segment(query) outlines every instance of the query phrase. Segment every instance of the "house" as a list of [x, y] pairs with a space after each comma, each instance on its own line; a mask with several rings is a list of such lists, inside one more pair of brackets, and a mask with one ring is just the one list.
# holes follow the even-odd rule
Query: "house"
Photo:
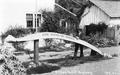
[[88, 7], [86, 12], [90, 12], [85, 16], [83, 17], [81, 22], [81, 26], [85, 25], [89, 25], [91, 23], [95, 23], [96, 24], [100, 22], [103, 22], [107, 24], [112, 25], [120, 24], [120, 7], [119, 9], [120, 5], [120, 1], [116, 0], [118, 1], [114, 0], [116, 1], [112, 0], [91, 0], [89, 1], [93, 4], [92, 5], [89, 9]]
[[[26, 27], [29, 28], [35, 28], [36, 26], [36, 14], [32, 13], [26, 13]], [[37, 27], [39, 27], [41, 23], [41, 14], [37, 14]]]
[[79, 24], [80, 28], [84, 28], [86, 24], [87, 25], [88, 25], [92, 23], [97, 24], [101, 22], [103, 22], [107, 24], [109, 26], [107, 27], [112, 27], [112, 29], [114, 29], [112, 33], [109, 29], [107, 32], [107, 34], [114, 33], [112, 34], [107, 36], [110, 37], [114, 37], [114, 39], [118, 44], [120, 41], [120, 27], [119, 29], [120, 23], [120, 1], [118, 0], [89, 0], [91, 3], [92, 4], [90, 8], [86, 8], [85, 14], [87, 11], [88, 13], [86, 16], [82, 17], [81, 23], [80, 26]]

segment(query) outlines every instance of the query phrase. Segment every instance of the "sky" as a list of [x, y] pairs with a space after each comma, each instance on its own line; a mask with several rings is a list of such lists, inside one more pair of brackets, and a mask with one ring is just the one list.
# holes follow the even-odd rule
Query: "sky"
[[10, 26], [14, 26], [17, 25], [17, 26], [19, 25], [25, 27], [26, 23], [26, 13], [35, 13], [36, 1], [37, 1], [37, 6], [38, 10], [42, 10], [47, 9], [49, 11], [53, 11], [54, 7], [54, 0], [4, 0], [0, 0], [0, 34], [1, 36], [1, 32], [5, 32]]

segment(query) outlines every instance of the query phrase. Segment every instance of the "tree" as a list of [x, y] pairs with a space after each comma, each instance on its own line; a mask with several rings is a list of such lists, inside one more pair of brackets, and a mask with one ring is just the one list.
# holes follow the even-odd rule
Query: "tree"
[[[67, 12], [66, 12], [63, 10], [58, 10], [54, 12], [51, 12], [43, 11], [43, 15], [44, 23], [43, 21], [42, 26], [40, 30], [40, 31], [44, 32], [47, 31], [52, 32], [63, 33], [67, 34], [72, 33], [74, 33], [75, 29], [76, 21], [77, 21], [76, 17], [75, 17]], [[64, 26], [60, 26], [60, 20], [62, 19], [66, 20], [65, 21], [70, 23], [71, 25], [71, 27], [67, 29], [70, 29], [66, 31], [66, 28]]]
[[[81, 35], [83, 35], [83, 31], [80, 30], [79, 32], [79, 26], [81, 22], [81, 20], [84, 15], [83, 14], [84, 14], [85, 10], [87, 7], [91, 7], [91, 3], [88, 0], [76, 0], [74, 1], [74, 0], [63, 0], [63, 1], [60, 1], [60, 0], [58, 1], [59, 4], [70, 11], [76, 13], [76, 17], [77, 19], [76, 19], [77, 21], [76, 21], [76, 25], [75, 25], [75, 34], [76, 34], [76, 36], [80, 37], [80, 38], [82, 38], [82, 36], [80, 37], [79, 33], [81, 32], [82, 33]], [[75, 52], [74, 52], [74, 57], [76, 57], [77, 54], [77, 51], [78, 51], [79, 47], [80, 46], [81, 52], [80, 52], [80, 56], [83, 56], [83, 45], [79, 45], [79, 44], [75, 43]], [[75, 11], [75, 8], [78, 8], [78, 11], [77, 12]], [[75, 7], [77, 3], [77, 7]], [[76, 1], [78, 1], [76, 2]]]
[[58, 24], [60, 23], [56, 22], [59, 20], [59, 17], [54, 15], [54, 13], [52, 12], [43, 11], [43, 16], [44, 22], [42, 24], [42, 29], [41, 27], [40, 31], [45, 32], [47, 31], [52, 32], [58, 32]]
[[[61, 0], [63, 1], [59, 0], [56, 0], [56, 4], [57, 3], [63, 7], [64, 8], [71, 12], [76, 14], [76, 16], [71, 14], [60, 8], [56, 6], [55, 10], [57, 10], [53, 13], [50, 12], [46, 13], [44, 11], [43, 16], [44, 14], [44, 19], [45, 19], [42, 25], [43, 26], [41, 30], [44, 31], [57, 32], [59, 33], [68, 33], [68, 31], [66, 32], [65, 29], [65, 28], [59, 26], [59, 21], [60, 19], [64, 19], [72, 25], [76, 25], [75, 26], [70, 28], [74, 30], [72, 31], [76, 34], [75, 35], [79, 37], [79, 26], [85, 10], [86, 8], [91, 6], [90, 2], [86, 0]], [[78, 47], [78, 46], [79, 45], [75, 46]], [[76, 48], [77, 50], [79, 49], [77, 48]]]

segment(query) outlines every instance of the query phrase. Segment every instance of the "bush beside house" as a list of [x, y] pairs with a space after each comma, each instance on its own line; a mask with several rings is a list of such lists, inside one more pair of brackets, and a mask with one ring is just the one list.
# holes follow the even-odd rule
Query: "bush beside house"
[[[108, 32], [109, 28], [108, 25], [104, 24], [106, 23], [102, 23], [94, 24], [93, 23], [91, 24], [86, 26], [85, 29], [85, 33], [84, 40], [96, 46], [101, 47], [115, 46], [116, 44], [115, 39], [114, 41], [114, 36], [108, 35], [109, 34], [112, 32]], [[115, 33], [111, 34], [114, 35], [114, 34]]]
[[[35, 31], [33, 31], [30, 29], [22, 28], [24, 27], [20, 27], [14, 26], [16, 27], [10, 27], [6, 32], [2, 33], [1, 38], [3, 43], [5, 43], [5, 38], [9, 35], [11, 35], [16, 38], [22, 37], [26, 35], [34, 32]], [[13, 45], [15, 49], [16, 47], [16, 50], [23, 50], [24, 47], [24, 43], [14, 43], [11, 45]]]
[[19, 27], [16, 26], [12, 27], [12, 26], [7, 30], [5, 31], [7, 32], [2, 33], [1, 37], [3, 41], [8, 35], [12, 35], [14, 37], [19, 38], [17, 37], [22, 37], [28, 34], [32, 33], [34, 32], [30, 29], [28, 29], [18, 26]]

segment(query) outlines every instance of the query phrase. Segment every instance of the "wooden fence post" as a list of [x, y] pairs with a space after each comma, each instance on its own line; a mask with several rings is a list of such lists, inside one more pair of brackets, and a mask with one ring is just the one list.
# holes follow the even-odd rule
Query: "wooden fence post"
[[34, 40], [34, 61], [36, 65], [39, 65], [39, 49], [38, 51], [39, 47], [39, 40]]

